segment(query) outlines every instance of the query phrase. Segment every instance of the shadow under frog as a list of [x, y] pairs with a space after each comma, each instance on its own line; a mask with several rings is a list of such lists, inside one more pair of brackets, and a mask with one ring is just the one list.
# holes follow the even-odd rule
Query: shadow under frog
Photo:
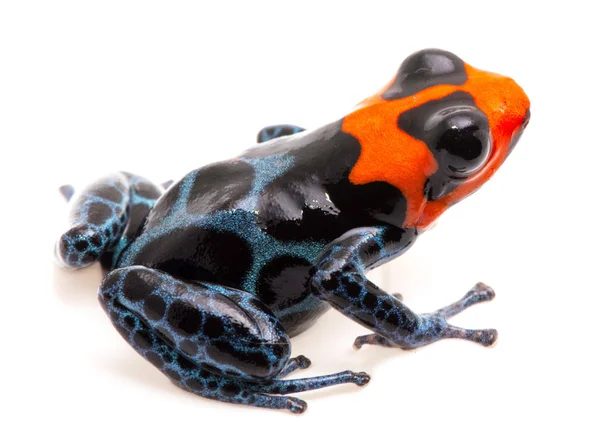
[[447, 319], [476, 303], [493, 299], [495, 293], [487, 285], [477, 284], [459, 301], [430, 314], [415, 314], [396, 296], [387, 293], [366, 279], [365, 272], [402, 254], [446, 209], [475, 191], [493, 174], [509, 154], [529, 120], [529, 102], [523, 90], [510, 78], [477, 70], [449, 52], [431, 49], [413, 53], [402, 63], [394, 79], [378, 93], [362, 102], [344, 118], [310, 132], [294, 125], [269, 126], [258, 133], [258, 143], [238, 157], [199, 168], [165, 190], [142, 177], [122, 171], [98, 180], [77, 194], [67, 187], [62, 191], [71, 200], [70, 228], [56, 243], [56, 256], [65, 267], [82, 268], [101, 261], [106, 273], [99, 290], [99, 300], [118, 331], [135, 350], [184, 390], [220, 401], [301, 412], [307, 408], [305, 401], [284, 395], [346, 383], [365, 385], [370, 379], [366, 373], [348, 371], [312, 378], [283, 380], [288, 374], [311, 365], [306, 356], [291, 357], [290, 338], [305, 331], [331, 306], [373, 332], [354, 340], [356, 349], [365, 344], [412, 349], [446, 338], [462, 338], [487, 346], [493, 344], [498, 333], [491, 329], [470, 330], [448, 324]]

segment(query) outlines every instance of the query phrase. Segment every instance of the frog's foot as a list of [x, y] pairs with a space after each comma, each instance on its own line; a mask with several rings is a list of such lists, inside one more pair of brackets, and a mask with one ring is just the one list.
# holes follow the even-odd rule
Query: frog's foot
[[264, 127], [257, 135], [257, 142], [260, 143], [264, 142], [269, 141], [276, 138], [292, 135], [304, 131], [305, 129], [301, 127], [293, 125], [283, 124], [285, 125], [276, 125]]
[[372, 330], [375, 334], [358, 337], [353, 346], [359, 348], [365, 344], [370, 344], [407, 349], [423, 346], [444, 338], [458, 338], [473, 341], [485, 346], [491, 345], [497, 338], [497, 330], [468, 330], [448, 324], [446, 320], [476, 303], [491, 300], [494, 296], [493, 290], [485, 285], [479, 283], [459, 301], [432, 313], [420, 315], [415, 313], [395, 296], [387, 293], [365, 278], [365, 272], [371, 267], [401, 251], [413, 240], [411, 232], [406, 229], [382, 227], [366, 227], [349, 231], [331, 244], [321, 253], [310, 281], [310, 288], [313, 295], [329, 303], [336, 309], [363, 326]]
[[410, 336], [405, 338], [398, 344], [391, 340], [377, 334], [368, 335], [357, 337], [354, 343], [354, 348], [359, 349], [366, 344], [394, 347], [400, 346], [402, 348], [409, 349], [430, 343], [442, 338], [455, 338], [469, 340], [485, 346], [489, 346], [495, 343], [498, 333], [493, 329], [466, 329], [448, 324], [446, 320], [475, 304], [491, 300], [496, 296], [492, 288], [482, 283], [477, 283], [462, 299], [435, 312], [421, 315], [421, 326]]
[[278, 380], [286, 373], [309, 366], [310, 361], [302, 356], [290, 359], [291, 345], [282, 325], [268, 308], [258, 299], [249, 293], [209, 283], [181, 281], [164, 272], [140, 266], [133, 266], [114, 270], [107, 274], [100, 287], [99, 300], [120, 334], [137, 352], [159, 369], [179, 387], [204, 397], [226, 402], [278, 409], [287, 409], [294, 413], [302, 413], [306, 408], [306, 403], [296, 398], [280, 396], [291, 393], [322, 388], [345, 383], [366, 384], [370, 378], [366, 374], [347, 371], [325, 376], [292, 380]]
[[119, 248], [118, 243], [124, 236], [136, 233], [157, 198], [162, 194], [162, 190], [147, 180], [127, 173], [114, 173], [93, 183], [74, 195], [75, 189], [71, 186], [63, 186], [59, 190], [71, 204], [69, 219], [69, 229], [61, 235], [56, 245], [55, 254], [61, 265], [72, 268], [82, 268], [88, 266], [101, 259], [110, 258], [107, 254]]
[[299, 369], [306, 369], [311, 365], [311, 361], [306, 357], [300, 354], [299, 356], [289, 359], [287, 363], [284, 367], [282, 371], [279, 373], [278, 378], [282, 378], [287, 376], [293, 372]]

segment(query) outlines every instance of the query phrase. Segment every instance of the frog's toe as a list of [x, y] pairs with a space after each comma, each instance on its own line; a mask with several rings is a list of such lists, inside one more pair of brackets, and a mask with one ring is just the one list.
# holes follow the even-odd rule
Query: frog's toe
[[443, 338], [455, 338], [468, 340], [479, 344], [486, 347], [493, 345], [496, 341], [498, 336], [498, 331], [494, 329], [467, 329], [450, 325], [448, 325], [443, 334]]
[[369, 383], [371, 378], [366, 372], [357, 372], [359, 373], [354, 373], [355, 384], [362, 387], [363, 386]]
[[288, 397], [287, 400], [287, 409], [296, 414], [301, 414], [305, 412], [307, 408], [307, 403], [304, 401], [294, 397]]
[[309, 367], [312, 363], [310, 360], [310, 359], [303, 355], [300, 355], [296, 357], [296, 360], [298, 364], [298, 368], [301, 369], [305, 369]]
[[475, 341], [483, 346], [487, 347], [495, 344], [497, 340], [498, 336], [498, 331], [494, 329], [485, 329], [483, 330], [476, 330], [478, 339]]

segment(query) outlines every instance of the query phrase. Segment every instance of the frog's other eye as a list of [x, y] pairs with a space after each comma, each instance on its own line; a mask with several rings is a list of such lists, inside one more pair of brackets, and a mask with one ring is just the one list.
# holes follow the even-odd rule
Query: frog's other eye
[[481, 113], [475, 110], [463, 110], [454, 113], [450, 113], [437, 123], [436, 128], [432, 130], [436, 135], [432, 149], [436, 152], [435, 155], [441, 168], [445, 170], [452, 177], [463, 178], [476, 172], [483, 166], [489, 157], [491, 145], [489, 127], [486, 119], [481, 117]]
[[458, 57], [452, 53], [438, 49], [425, 49], [414, 53], [407, 57], [402, 63], [397, 73], [396, 77], [388, 89], [382, 94], [382, 98], [386, 100], [393, 100], [407, 97], [412, 95], [431, 86], [444, 84], [453, 85], [462, 85], [467, 79], [464, 62]]

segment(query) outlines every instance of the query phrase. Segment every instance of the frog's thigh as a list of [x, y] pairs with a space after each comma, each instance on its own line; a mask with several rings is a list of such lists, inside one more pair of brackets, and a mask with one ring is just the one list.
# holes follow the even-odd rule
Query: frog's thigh
[[99, 300], [118, 331], [135, 350], [165, 374], [179, 387], [201, 396], [227, 402], [279, 409], [302, 413], [307, 405], [297, 398], [267, 395], [251, 387], [249, 382], [240, 381], [234, 377], [250, 379], [273, 376], [283, 371], [290, 354], [289, 341], [273, 316], [255, 299], [246, 293], [212, 285], [185, 283], [162, 272], [143, 267], [134, 266], [115, 270], [107, 275], [99, 289]]
[[135, 350], [163, 372], [177, 385], [198, 395], [222, 401], [270, 408], [287, 409], [298, 414], [305, 410], [306, 403], [296, 398], [267, 395], [293, 393], [347, 383], [366, 384], [370, 378], [365, 374], [347, 371], [320, 377], [282, 381], [278, 379], [299, 368], [306, 368], [311, 363], [304, 357], [290, 358], [290, 343], [277, 319], [261, 302], [248, 293], [212, 284], [179, 280], [163, 272], [139, 266], [116, 269], [107, 275], [99, 290], [100, 301], [118, 331]]
[[[175, 278], [164, 272], [140, 266], [134, 266], [115, 270], [107, 275], [101, 286], [99, 298], [116, 327], [130, 344], [144, 356], [158, 365], [166, 374], [168, 370], [181, 371], [183, 367], [177, 362], [196, 364], [207, 370], [213, 370], [225, 376], [253, 381], [260, 381], [272, 378], [282, 371], [290, 355], [291, 347], [283, 328], [267, 307], [248, 293], [216, 285], [197, 282], [190, 283]], [[162, 357], [163, 361], [156, 360], [155, 355]]]

